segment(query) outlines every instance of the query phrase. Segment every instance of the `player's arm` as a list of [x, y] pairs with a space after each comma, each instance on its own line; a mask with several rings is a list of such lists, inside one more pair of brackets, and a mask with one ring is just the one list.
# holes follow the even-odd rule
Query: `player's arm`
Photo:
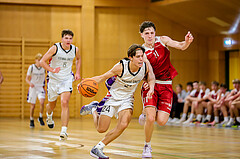
[[123, 69], [121, 64], [119, 63], [115, 65], [112, 69], [105, 73], [99, 76], [92, 77], [92, 80], [93, 78], [96, 82], [100, 83], [106, 80], [111, 77], [116, 75], [120, 76], [122, 72], [122, 68]]
[[81, 77], [80, 76], [81, 60], [81, 58], [78, 47], [76, 47], [76, 71], [75, 80], [80, 80]]
[[233, 94], [234, 94], [234, 90], [233, 90], [226, 96], [225, 101], [229, 101], [232, 100]]
[[166, 45], [180, 50], [184, 50], [187, 49], [192, 42], [194, 38], [193, 37], [191, 33], [190, 32], [189, 30], [185, 37], [185, 41], [180, 42], [178, 41], [172, 40], [170, 37], [166, 36], [162, 36], [160, 37], [162, 42]]
[[34, 87], [34, 86], [31, 82], [32, 66], [31, 64], [28, 69], [26, 79], [25, 78], [26, 82], [31, 86], [29, 87]]
[[147, 94], [148, 99], [149, 98], [152, 98], [152, 96], [154, 93], [155, 80], [155, 76], [152, 69], [151, 71], [149, 68], [149, 65], [151, 68], [150, 62], [149, 64], [145, 64], [147, 65], [147, 69], [146, 74], [147, 72], [147, 78], [148, 84], [150, 88]]
[[53, 68], [48, 65], [47, 61], [55, 54], [56, 50], [57, 49], [55, 45], [53, 45], [42, 58], [40, 61], [40, 64], [44, 69], [53, 73], [58, 73], [60, 71], [60, 67], [56, 68]]

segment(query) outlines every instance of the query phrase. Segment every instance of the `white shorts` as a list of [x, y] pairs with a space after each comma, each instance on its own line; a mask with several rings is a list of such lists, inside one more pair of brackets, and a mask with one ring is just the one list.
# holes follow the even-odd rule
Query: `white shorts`
[[105, 115], [111, 117], [111, 118], [115, 115], [116, 118], [118, 118], [118, 113], [123, 110], [128, 109], [133, 109], [133, 104], [134, 100], [135, 99], [131, 98], [120, 100], [116, 100], [111, 97], [106, 101], [106, 102], [103, 107], [101, 113], [101, 115]]
[[64, 81], [60, 81], [52, 79], [49, 79], [48, 86], [48, 101], [52, 102], [57, 100], [57, 98], [61, 93], [66, 92], [72, 92], [73, 88], [72, 87], [72, 78], [69, 79]]
[[27, 102], [30, 103], [35, 104], [36, 102], [37, 96], [39, 100], [41, 99], [45, 99], [45, 88], [44, 90], [43, 86], [38, 86], [36, 87], [29, 87], [29, 89], [27, 97]]

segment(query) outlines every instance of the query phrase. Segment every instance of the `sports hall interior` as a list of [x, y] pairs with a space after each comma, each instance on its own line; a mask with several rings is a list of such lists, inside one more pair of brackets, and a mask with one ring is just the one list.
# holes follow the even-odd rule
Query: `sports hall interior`
[[[173, 79], [173, 88], [180, 83], [185, 88], [187, 81], [206, 81], [209, 88], [212, 81], [217, 81], [221, 83], [227, 83], [232, 90], [232, 80], [240, 77], [240, 34], [239, 30], [240, 12], [240, 0], [161, 0], [157, 1], [145, 0], [0, 0], [0, 67], [4, 80], [0, 87], [0, 119], [2, 127], [0, 131], [0, 157], [10, 157], [17, 158], [12, 150], [8, 155], [3, 149], [5, 142], [3, 136], [7, 137], [8, 131], [4, 130], [14, 125], [13, 120], [17, 123], [16, 128], [9, 128], [10, 133], [14, 133], [13, 139], [22, 131], [31, 136], [43, 132], [42, 136], [47, 135], [48, 130], [46, 126], [43, 130], [39, 128], [29, 131], [29, 104], [26, 100], [29, 86], [25, 80], [29, 65], [34, 63], [34, 56], [38, 53], [45, 54], [52, 45], [61, 40], [61, 31], [68, 28], [74, 32], [73, 43], [79, 48], [81, 57], [81, 78], [87, 78], [102, 74], [110, 69], [121, 59], [127, 56], [127, 49], [132, 43], [143, 44], [144, 40], [139, 35], [139, 25], [144, 21], [153, 21], [156, 26], [156, 35], [166, 35], [177, 41], [183, 41], [187, 32], [191, 31], [194, 37], [194, 41], [187, 50], [183, 51], [170, 48], [171, 54], [171, 61], [179, 74]], [[155, 158], [238, 158], [240, 147], [239, 131], [231, 130], [211, 130], [203, 128], [191, 130], [199, 135], [217, 134], [215, 141], [225, 140], [222, 144], [235, 141], [239, 144], [229, 146], [229, 150], [221, 154], [223, 148], [213, 150], [210, 155], [206, 153], [207, 149], [204, 144], [205, 140], [201, 140], [195, 148], [203, 148], [201, 153], [192, 155], [186, 154], [182, 156], [180, 147], [176, 148], [179, 153], [171, 155], [170, 149], [174, 151], [174, 146], [168, 143], [165, 152], [160, 153], [161, 149], [155, 154]], [[94, 135], [94, 127], [91, 121], [91, 116], [80, 116], [80, 108], [94, 100], [99, 101], [108, 93], [104, 83], [100, 83], [97, 95], [91, 98], [82, 97], [77, 91], [77, 84], [81, 81], [74, 81], [72, 94], [69, 105], [70, 111], [70, 130], [80, 125], [90, 130]], [[143, 127], [138, 125], [137, 120], [142, 111], [141, 88], [140, 83], [135, 94], [133, 121], [137, 126], [130, 125], [130, 130], [137, 129], [137, 133], [143, 134], [137, 141], [144, 143]], [[60, 149], [56, 144], [53, 150], [57, 152], [57, 156], [51, 155], [44, 157], [55, 158], [76, 158], [83, 154], [84, 158], [89, 158], [88, 151], [77, 148], [81, 153], [75, 152], [71, 146], [74, 155], [69, 157], [65, 154], [70, 154], [68, 148]], [[158, 131], [163, 133], [158, 140], [162, 143], [162, 137], [167, 141], [169, 131], [172, 136], [184, 131], [190, 132], [186, 128], [182, 129], [178, 127], [172, 128], [166, 126]], [[53, 113], [60, 127], [61, 110], [60, 99]], [[113, 158], [139, 158], [140, 155], [124, 156], [109, 151]], [[39, 102], [38, 101], [34, 113], [37, 117], [39, 110]], [[141, 150], [131, 152], [141, 154]], [[73, 72], [77, 71], [73, 63]], [[91, 147], [93, 144], [89, 146], [84, 144], [85, 148]], [[231, 40], [230, 45], [225, 40]], [[186, 140], [190, 136], [185, 136]], [[217, 156], [213, 155], [216, 151]]]

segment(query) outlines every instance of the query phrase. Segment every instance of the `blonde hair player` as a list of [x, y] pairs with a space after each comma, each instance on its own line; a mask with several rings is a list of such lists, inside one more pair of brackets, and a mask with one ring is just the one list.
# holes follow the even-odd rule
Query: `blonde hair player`
[[[81, 59], [78, 48], [72, 44], [74, 33], [70, 30], [62, 30], [62, 37], [61, 42], [54, 44], [47, 52], [43, 57], [41, 61], [41, 65], [49, 72], [48, 93], [48, 103], [46, 107], [47, 111], [47, 119], [46, 121], [49, 128], [54, 128], [54, 122], [52, 119], [53, 111], [56, 106], [57, 98], [60, 94], [61, 98], [61, 115], [62, 127], [60, 135], [60, 140], [64, 140], [68, 138], [67, 132], [67, 128], [69, 120], [69, 102], [72, 90], [72, 84], [73, 80], [80, 80], [80, 71]], [[75, 78], [72, 72], [72, 67], [73, 61], [76, 56], [76, 71]], [[49, 66], [47, 63], [48, 59], [50, 64]]]
[[34, 120], [34, 116], [33, 118], [36, 101], [37, 97], [38, 97], [40, 104], [40, 111], [38, 121], [39, 121], [41, 126], [44, 126], [45, 124], [43, 120], [44, 103], [45, 99], [45, 88], [44, 90], [45, 84], [45, 69], [40, 66], [40, 61], [42, 57], [42, 54], [38, 53], [35, 57], [35, 64], [30, 65], [27, 72], [26, 81], [29, 85], [30, 86], [29, 89], [27, 97], [27, 102], [30, 103], [30, 128], [34, 128], [35, 127]]

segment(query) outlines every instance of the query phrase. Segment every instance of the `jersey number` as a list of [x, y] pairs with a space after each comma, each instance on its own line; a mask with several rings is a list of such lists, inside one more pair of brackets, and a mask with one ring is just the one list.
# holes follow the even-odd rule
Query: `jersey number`
[[64, 62], [63, 65], [64, 69], [67, 65], [67, 62]]
[[110, 106], [104, 106], [101, 112], [108, 112], [109, 114], [110, 110]]

